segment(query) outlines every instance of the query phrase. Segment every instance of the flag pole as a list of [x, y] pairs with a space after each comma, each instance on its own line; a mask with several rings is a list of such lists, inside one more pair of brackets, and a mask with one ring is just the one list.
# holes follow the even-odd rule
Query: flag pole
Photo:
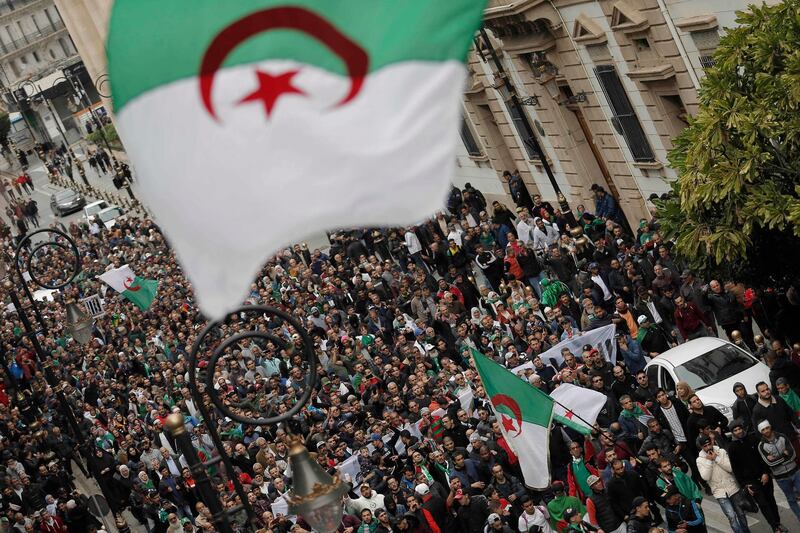
[[596, 425], [590, 423], [579, 415], [566, 406], [561, 403], [557, 400], [553, 398], [553, 402], [564, 409], [565, 411], [573, 413], [574, 416], [588, 426], [589, 426], [590, 430], [594, 430]]

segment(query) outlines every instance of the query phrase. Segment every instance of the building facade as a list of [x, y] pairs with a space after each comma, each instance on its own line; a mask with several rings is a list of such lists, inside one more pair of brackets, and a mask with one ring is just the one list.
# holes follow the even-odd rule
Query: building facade
[[27, 128], [19, 128], [15, 134], [21, 144], [25, 136], [31, 134], [38, 141], [56, 139], [65, 126], [58, 109], [41, 101], [27, 101], [29, 97], [50, 87], [40, 89], [42, 79], [81, 60], [53, 0], [0, 0], [0, 82], [6, 107], [12, 111], [21, 112], [17, 117], [23, 118]]
[[[687, 116], [697, 112], [699, 83], [725, 28], [736, 25], [736, 11], [745, 9], [751, 0], [489, 0], [484, 25], [489, 42], [478, 36], [468, 59], [469, 74], [464, 99], [464, 120], [461, 127], [463, 145], [458, 148], [456, 186], [469, 182], [490, 198], [509, 202], [507, 185], [501, 179], [503, 170], [519, 170], [531, 192], [555, 201], [557, 194], [529, 137], [534, 134], [553, 172], [555, 183], [574, 209], [580, 203], [593, 210], [592, 184], [598, 184], [616, 196], [631, 225], [649, 216], [648, 196], [666, 192], [676, 175], [666, 160], [674, 137], [687, 125]], [[106, 72], [104, 46], [112, 0], [55, 0], [91, 76], [96, 79]], [[494, 51], [524, 106], [521, 111], [508, 103], [510, 95], [491, 56]]]
[[[555, 200], [556, 192], [544, 171], [540, 157], [527, 138], [535, 134], [555, 176], [556, 183], [574, 209], [580, 203], [593, 210], [592, 184], [600, 185], [617, 197], [631, 225], [649, 216], [648, 196], [665, 193], [676, 176], [666, 160], [674, 137], [687, 125], [687, 116], [697, 112], [699, 83], [725, 28], [735, 25], [736, 11], [745, 9], [750, 0], [489, 0], [484, 26], [489, 43], [479, 36], [469, 56], [469, 77], [465, 94], [462, 133], [464, 152], [459, 156], [459, 185], [471, 180], [478, 188], [507, 170], [519, 169], [531, 193]], [[495, 52], [523, 105], [524, 116], [509, 102], [510, 96], [491, 53]], [[496, 195], [498, 185], [489, 187]]]

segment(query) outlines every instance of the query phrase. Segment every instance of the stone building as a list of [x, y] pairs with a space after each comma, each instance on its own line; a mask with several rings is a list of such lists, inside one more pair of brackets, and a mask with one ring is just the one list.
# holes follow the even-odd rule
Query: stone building
[[17, 101], [39, 92], [34, 83], [59, 69], [79, 61], [78, 53], [62, 20], [53, 0], [0, 0], [0, 83], [6, 108], [12, 111], [22, 111], [28, 127], [19, 130], [20, 134], [16, 140], [21, 142], [32, 131], [37, 140], [46, 140], [54, 137], [63, 125], [56, 110], [43, 105], [31, 109], [30, 102], [23, 102], [21, 106]]
[[[465, 148], [459, 158], [460, 184], [467, 181], [494, 194], [502, 194], [498, 177], [503, 170], [519, 169], [531, 192], [552, 200], [557, 196], [543, 169], [540, 157], [525, 139], [535, 134], [554, 173], [556, 183], [573, 207], [581, 203], [593, 210], [592, 184], [597, 183], [617, 197], [631, 225], [648, 216], [648, 196], [665, 192], [676, 175], [666, 159], [674, 137], [687, 125], [687, 116], [697, 112], [699, 83], [725, 28], [735, 25], [735, 12], [746, 8], [749, 0], [490, 0], [484, 19], [488, 44], [479, 37], [469, 56], [469, 78], [464, 98], [465, 120], [461, 130]], [[509, 95], [491, 55], [492, 47], [524, 105], [524, 117], [509, 102]]]

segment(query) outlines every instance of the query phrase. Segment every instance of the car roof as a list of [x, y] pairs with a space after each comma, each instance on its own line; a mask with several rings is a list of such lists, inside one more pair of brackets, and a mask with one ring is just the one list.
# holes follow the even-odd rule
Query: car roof
[[96, 214], [98, 215], [103, 214], [110, 211], [114, 210], [118, 210], [121, 212], [123, 211], [121, 207], [116, 205], [112, 205], [110, 206], [105, 208], [101, 210]]
[[704, 337], [689, 341], [658, 355], [652, 362], [666, 363], [674, 367], [680, 366], [688, 361], [719, 347], [730, 343], [715, 337]]
[[107, 202], [103, 200], [99, 200], [88, 204], [84, 207], [87, 208], [89, 208], [94, 206], [107, 203]]

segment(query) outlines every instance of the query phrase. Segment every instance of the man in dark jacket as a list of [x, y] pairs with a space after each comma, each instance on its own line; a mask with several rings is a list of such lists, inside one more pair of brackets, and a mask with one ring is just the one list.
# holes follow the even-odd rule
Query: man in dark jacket
[[461, 533], [483, 533], [487, 518], [491, 512], [488, 504], [488, 500], [483, 496], [471, 496], [465, 492], [460, 490], [455, 493], [455, 500], [461, 505], [458, 509], [456, 518], [458, 529]]
[[637, 339], [644, 353], [650, 357], [654, 357], [670, 349], [674, 341], [661, 325], [652, 323], [646, 315], [640, 315], [637, 320], [639, 328]]
[[715, 318], [720, 327], [724, 329], [729, 339], [731, 339], [731, 333], [735, 330], [742, 330], [742, 323], [744, 316], [743, 311], [735, 296], [731, 293], [725, 290], [717, 280], [712, 280], [709, 284], [709, 292], [707, 292], [705, 298], [706, 302], [713, 312]]
[[787, 357], [782, 353], [777, 353], [771, 349], [764, 356], [764, 362], [770, 368], [770, 372], [769, 376], [772, 387], [776, 387], [778, 379], [782, 378], [786, 380], [791, 388], [796, 390], [800, 388], [800, 369]]
[[758, 435], [753, 433], [747, 433], [743, 421], [738, 419], [730, 424], [733, 439], [727, 449], [733, 473], [739, 485], [754, 498], [766, 520], [772, 529], [777, 531], [781, 528], [780, 517], [774, 494], [774, 485], [768, 468], [761, 458], [757, 448], [760, 439]]
[[780, 396], [773, 395], [768, 384], [764, 382], [759, 382], [756, 386], [756, 391], [758, 395], [758, 400], [753, 408], [752, 423], [754, 428], [763, 420], [768, 420], [774, 430], [786, 436], [794, 442], [797, 437], [795, 427], [800, 425], [794, 412]]
[[724, 435], [728, 425], [728, 419], [718, 410], [711, 406], [705, 406], [696, 394], [689, 397], [689, 402], [690, 414], [687, 421], [688, 441], [694, 443], [699, 435], [700, 431], [700, 422], [707, 424], [719, 435]]
[[752, 423], [753, 413], [753, 409], [756, 403], [756, 394], [748, 394], [745, 387], [742, 383], [738, 382], [733, 385], [733, 391], [736, 396], [736, 400], [732, 406], [733, 418], [742, 422], [744, 425], [746, 434], [754, 431], [754, 427]]

